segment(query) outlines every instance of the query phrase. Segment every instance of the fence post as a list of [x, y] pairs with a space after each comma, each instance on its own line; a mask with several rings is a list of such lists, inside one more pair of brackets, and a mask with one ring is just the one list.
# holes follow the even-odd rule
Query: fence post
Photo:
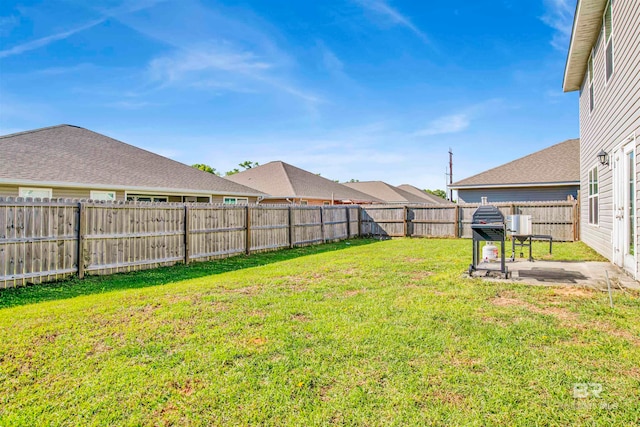
[[346, 208], [345, 207], [346, 219], [346, 224], [347, 236], [347, 240], [351, 238], [351, 229], [350, 212], [350, 208], [348, 204]]
[[408, 238], [409, 232], [409, 223], [408, 208], [405, 204], [405, 206], [403, 206], [403, 218], [404, 216], [403, 225], [403, 235]]
[[293, 219], [294, 219], [292, 206], [290, 204], [288, 208], [289, 228], [288, 232], [289, 234], [289, 247], [292, 248], [294, 247], [294, 223]]
[[251, 241], [251, 231], [250, 222], [251, 220], [250, 207], [248, 204], [245, 208], [246, 215], [245, 216], [246, 226], [245, 251], [246, 255], [250, 255]]
[[324, 212], [324, 206], [320, 206], [320, 214], [321, 232], [322, 242], [325, 243], [326, 243], [325, 235]]
[[79, 207], [78, 220], [78, 256], [78, 278], [83, 279], [85, 274], [84, 255], [84, 250], [86, 230], [85, 211], [85, 205], [83, 202], [79, 202], [78, 207]]
[[362, 230], [362, 208], [359, 204], [358, 206], [358, 211], [357, 216], [358, 214], [357, 221], [358, 233], [358, 237], [360, 237], [363, 235]]
[[185, 259], [185, 264], [188, 265], [190, 261], [190, 210], [189, 206], [185, 204], [184, 209], [184, 240], [185, 249], [184, 253]]
[[579, 218], [578, 201], [574, 201], [573, 204], [572, 212], [573, 216], [573, 240], [574, 242], [578, 240], [579, 240]]
[[454, 216], [455, 214], [454, 227], [454, 237], [456, 238], [460, 238], [461, 233], [460, 226], [460, 208], [458, 204], [456, 204], [455, 209]]

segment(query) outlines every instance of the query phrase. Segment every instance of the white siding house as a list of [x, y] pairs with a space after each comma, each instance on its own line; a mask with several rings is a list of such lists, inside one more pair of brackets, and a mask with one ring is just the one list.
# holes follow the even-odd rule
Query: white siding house
[[640, 0], [578, 0], [564, 78], [563, 88], [565, 92], [580, 91], [580, 137], [581, 239], [600, 253], [627, 271], [637, 279], [639, 275], [637, 247], [638, 239], [638, 148], [640, 130]]

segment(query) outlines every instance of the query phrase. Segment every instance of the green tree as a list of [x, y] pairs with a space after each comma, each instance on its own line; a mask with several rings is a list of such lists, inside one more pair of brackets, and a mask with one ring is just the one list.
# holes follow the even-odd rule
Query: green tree
[[[240, 166], [244, 170], [251, 169], [251, 168], [259, 166], [259, 162], [245, 161], [237, 165]], [[225, 175], [228, 176], [236, 174], [240, 172], [239, 168], [235, 168], [231, 170], [226, 172]]]
[[255, 167], [259, 166], [259, 164], [258, 162], [246, 161], [239, 164], [239, 166], [243, 168], [245, 170]]
[[192, 167], [215, 175], [217, 176], [221, 176], [221, 174], [214, 168], [206, 164], [193, 164]]
[[351, 179], [347, 182], [352, 183], [361, 182], [357, 179], [353, 179], [353, 178]]
[[425, 192], [436, 196], [445, 199], [447, 199], [447, 195], [445, 191], [440, 189], [432, 190], [426, 189]]

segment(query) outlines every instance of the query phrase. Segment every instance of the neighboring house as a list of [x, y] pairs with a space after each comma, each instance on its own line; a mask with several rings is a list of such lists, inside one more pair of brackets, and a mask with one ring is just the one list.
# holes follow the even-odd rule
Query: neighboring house
[[165, 202], [201, 202], [248, 203], [255, 202], [264, 194], [254, 189], [234, 183], [214, 175], [80, 127], [69, 125], [61, 125], [0, 136], [0, 156], [2, 163], [0, 170], [0, 197], [69, 198], [115, 201], [131, 200]]
[[459, 203], [480, 203], [483, 197], [487, 197], [488, 202], [560, 201], [570, 198], [577, 198], [580, 187], [580, 139], [571, 139], [470, 177], [454, 183], [448, 187], [457, 191]]
[[396, 187], [400, 189], [415, 195], [426, 199], [427, 203], [442, 204], [453, 204], [450, 201], [445, 199], [429, 193], [414, 186], [407, 184], [403, 184]]
[[370, 196], [320, 176], [281, 161], [274, 161], [269, 163], [248, 169], [239, 173], [224, 177], [230, 181], [255, 188], [269, 195], [264, 198], [263, 203], [278, 204], [321, 205], [350, 204], [365, 204], [379, 201]]
[[[365, 181], [361, 182], [353, 182], [345, 183], [344, 185], [367, 194], [380, 200], [385, 203], [394, 204], [433, 204], [437, 203], [426, 193], [422, 194], [414, 194], [414, 193], [389, 184], [382, 181]], [[421, 191], [416, 188], [416, 190]]]
[[579, 91], [581, 150], [581, 240], [635, 277], [639, 277], [637, 245], [639, 231], [637, 218], [638, 200], [638, 144], [640, 140], [640, 4], [638, 0], [578, 0], [565, 70], [563, 86], [564, 92]]

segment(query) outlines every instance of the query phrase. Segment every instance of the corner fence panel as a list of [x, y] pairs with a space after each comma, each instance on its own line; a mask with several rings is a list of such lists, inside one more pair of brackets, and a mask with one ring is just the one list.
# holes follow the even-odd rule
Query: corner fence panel
[[65, 278], [78, 271], [78, 204], [71, 201], [62, 201], [36, 200], [17, 198], [0, 199], [0, 288], [12, 287], [29, 283], [38, 283]]
[[[10, 198], [0, 198], [0, 288], [58, 280], [76, 274], [81, 278], [88, 274], [109, 274], [150, 268], [182, 262], [201, 261], [284, 248], [317, 244], [360, 236], [399, 237], [471, 237], [471, 218], [478, 204], [442, 205], [369, 205], [365, 206], [229, 205], [192, 203], [112, 202]], [[501, 203], [495, 204], [504, 215], [515, 214], [532, 215], [533, 234], [550, 235], [557, 241], [576, 241], [579, 230], [577, 201]]]

